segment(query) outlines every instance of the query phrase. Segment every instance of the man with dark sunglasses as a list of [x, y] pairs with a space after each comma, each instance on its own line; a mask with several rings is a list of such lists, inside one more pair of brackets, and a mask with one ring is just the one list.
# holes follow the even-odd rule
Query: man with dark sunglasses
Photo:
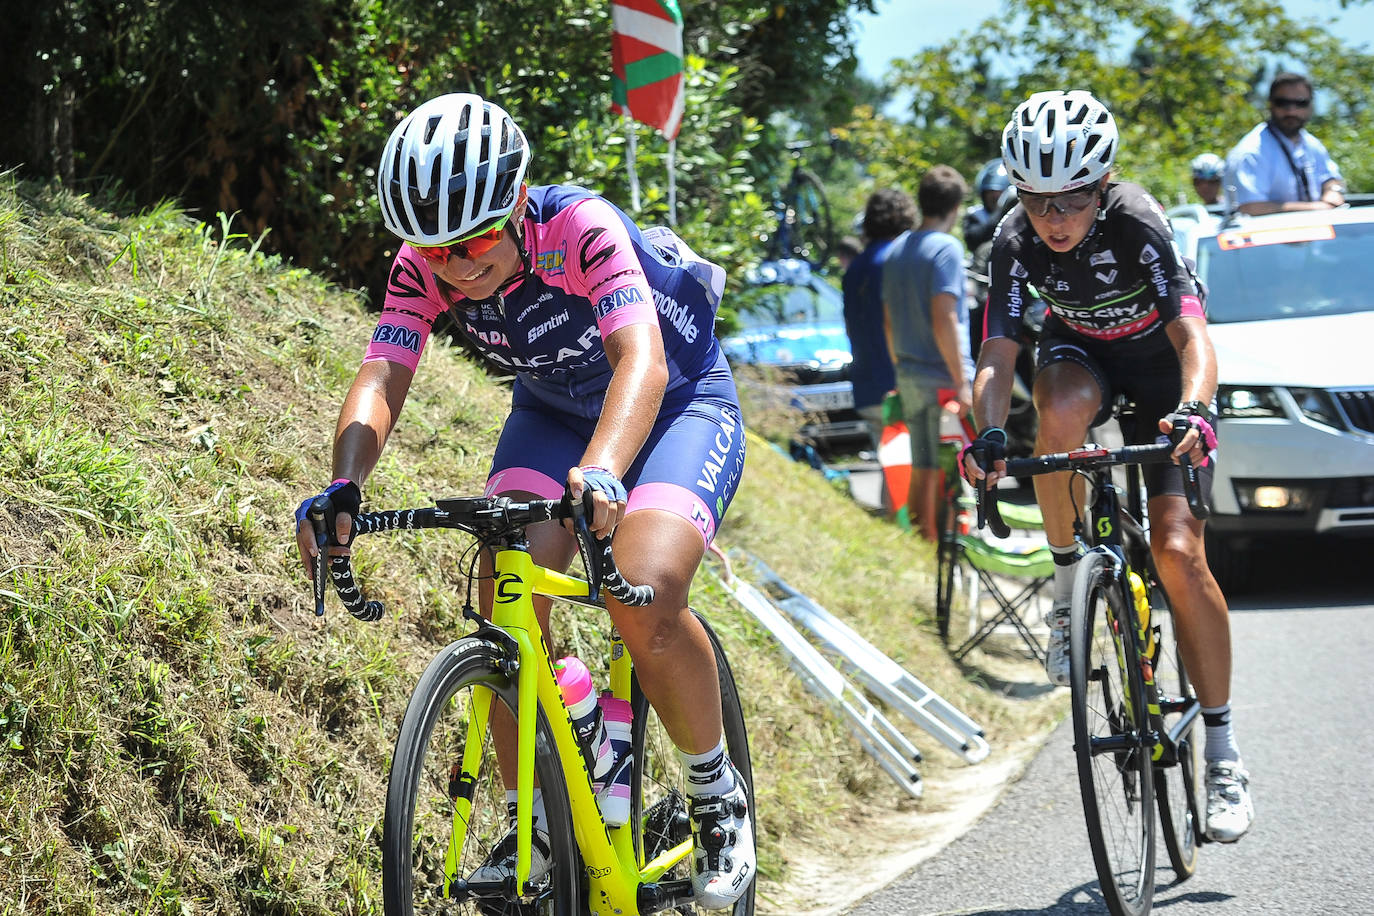
[[[1209, 492], [1216, 446], [1211, 407], [1217, 388], [1216, 362], [1197, 281], [1177, 248], [1160, 204], [1137, 184], [1110, 180], [1120, 135], [1110, 111], [1086, 90], [1038, 92], [1017, 108], [1003, 133], [1003, 157], [1021, 203], [1002, 220], [994, 237], [984, 335], [973, 387], [973, 410], [981, 432], [962, 457], [964, 475], [993, 484], [1006, 473], [1005, 450], [1012, 378], [1032, 288], [1050, 307], [1039, 340], [1033, 397], [1038, 417], [1036, 454], [1063, 452], [1082, 446], [1089, 429], [1109, 420], [1118, 393], [1135, 402], [1135, 419], [1120, 423], [1126, 444], [1152, 444], [1180, 418], [1190, 427], [1173, 454], [1189, 453]], [[1153, 558], [1177, 619], [1182, 653], [1201, 704], [1206, 736], [1207, 836], [1219, 842], [1234, 842], [1250, 828], [1254, 811], [1230, 716], [1231, 649], [1228, 607], [1204, 557], [1203, 522], [1190, 515], [1177, 463], [1144, 467]], [[1055, 565], [1046, 671], [1056, 685], [1069, 682], [1068, 634], [1073, 581], [1079, 553], [1072, 530], [1076, 512], [1067, 472], [1034, 477], [1036, 494]]]
[[1281, 72], [1272, 80], [1269, 92], [1269, 119], [1254, 128], [1234, 146], [1228, 155], [1225, 188], [1228, 207], [1250, 215], [1293, 210], [1325, 209], [1344, 204], [1344, 187], [1340, 171], [1321, 142], [1304, 129], [1312, 114], [1313, 90], [1310, 81], [1299, 73]]

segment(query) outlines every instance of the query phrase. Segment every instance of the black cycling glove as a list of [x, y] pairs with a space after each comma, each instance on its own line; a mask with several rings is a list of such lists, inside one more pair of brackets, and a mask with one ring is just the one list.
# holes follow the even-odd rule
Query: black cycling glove
[[308, 520], [309, 507], [320, 497], [327, 497], [330, 502], [325, 521], [330, 545], [347, 546], [352, 541], [352, 530], [347, 541], [339, 541], [337, 531], [337, 514], [344, 513], [355, 519], [358, 515], [361, 503], [361, 493], [357, 484], [345, 478], [335, 479], [321, 494], [307, 498], [301, 503], [296, 512], [297, 523]]
[[959, 468], [961, 475], [968, 481], [965, 456], [971, 455], [977, 465], [987, 473], [993, 470], [996, 461], [1005, 458], [1007, 436], [1005, 431], [998, 427], [987, 427], [980, 432], [977, 437], [962, 450], [959, 457]]

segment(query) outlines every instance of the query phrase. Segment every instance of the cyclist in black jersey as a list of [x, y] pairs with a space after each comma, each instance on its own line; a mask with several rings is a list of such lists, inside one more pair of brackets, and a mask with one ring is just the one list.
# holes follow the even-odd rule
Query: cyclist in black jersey
[[[1021, 201], [999, 226], [993, 244], [985, 333], [974, 382], [974, 413], [982, 431], [963, 457], [965, 474], [993, 485], [1004, 473], [1005, 422], [1024, 309], [1032, 287], [1049, 306], [1039, 348], [1033, 396], [1039, 419], [1036, 453], [1062, 452], [1082, 446], [1089, 428], [1108, 419], [1117, 393], [1134, 400], [1138, 422], [1122, 425], [1127, 444], [1152, 443], [1181, 416], [1192, 426], [1174, 453], [1189, 452], [1208, 490], [1216, 446], [1211, 405], [1216, 391], [1216, 362], [1195, 277], [1178, 251], [1160, 205], [1139, 185], [1109, 180], [1119, 138], [1112, 114], [1087, 91], [1039, 92], [1017, 107], [1003, 134], [1003, 160]], [[1183, 495], [1181, 470], [1175, 464], [1147, 466], [1145, 474], [1154, 561], [1175, 609], [1185, 663], [1197, 689], [1206, 728], [1207, 835], [1231, 843], [1247, 831], [1254, 817], [1247, 779], [1230, 721], [1231, 645], [1227, 604], [1204, 559], [1203, 523], [1192, 516]], [[1065, 473], [1035, 477], [1036, 493], [1056, 565], [1048, 673], [1054, 683], [1068, 684], [1068, 611], [1077, 552], [1072, 533], [1074, 510]]]

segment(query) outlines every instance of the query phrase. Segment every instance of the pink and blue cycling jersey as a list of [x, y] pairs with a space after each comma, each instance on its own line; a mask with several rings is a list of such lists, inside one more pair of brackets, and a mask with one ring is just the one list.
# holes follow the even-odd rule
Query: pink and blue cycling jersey
[[[491, 361], [514, 372], [521, 382], [552, 407], [586, 417], [597, 417], [612, 373], [601, 341], [628, 324], [657, 322], [661, 328], [669, 372], [668, 393], [705, 375], [722, 357], [712, 328], [725, 283], [724, 270], [696, 255], [670, 231], [659, 228], [641, 230], [617, 207], [586, 190], [567, 186], [530, 187], [524, 240], [533, 262], [533, 275], [506, 292], [503, 301], [470, 302], [452, 291], [452, 314], [474, 345]], [[364, 359], [385, 359], [415, 368], [435, 320], [451, 307], [425, 260], [406, 244], [393, 262], [381, 319]]]
[[723, 269], [699, 257], [669, 229], [640, 229], [620, 209], [593, 193], [570, 186], [530, 187], [522, 237], [533, 270], [499, 296], [476, 302], [439, 283], [423, 257], [404, 244], [392, 263], [383, 310], [363, 360], [387, 360], [415, 369], [437, 318], [448, 311], [471, 343], [490, 361], [516, 374], [511, 411], [494, 456], [487, 492], [529, 492], [548, 499], [560, 495], [568, 468], [577, 464], [594, 429], [613, 373], [602, 340], [629, 324], [657, 323], [661, 331], [669, 376], [658, 420], [624, 479], [630, 496], [627, 512], [645, 508], [664, 509], [692, 521], [709, 543], [736, 489], [744, 464], [744, 437], [733, 379], [712, 329], [726, 279]]

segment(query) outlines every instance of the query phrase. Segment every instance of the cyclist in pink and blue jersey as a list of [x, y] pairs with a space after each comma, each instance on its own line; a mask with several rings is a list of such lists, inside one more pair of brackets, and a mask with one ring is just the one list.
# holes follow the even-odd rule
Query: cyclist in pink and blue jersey
[[[580, 187], [525, 185], [530, 146], [505, 110], [473, 94], [456, 93], [428, 100], [398, 124], [383, 150], [377, 189], [387, 228], [405, 242], [393, 260], [381, 317], [340, 414], [334, 444], [333, 484], [326, 490], [341, 509], [335, 533], [341, 547], [348, 544], [350, 514], [400, 412], [435, 321], [447, 311], [480, 354], [515, 375], [512, 405], [493, 457], [485, 492], [519, 499], [587, 496], [592, 531], [604, 537], [617, 530], [616, 561], [627, 578], [656, 588], [652, 606], [628, 610], [608, 598], [610, 615], [630, 651], [643, 689], [678, 748], [687, 773], [695, 844], [693, 881], [697, 904], [713, 910], [734, 904], [754, 878], [754, 843], [745, 787], [725, 751], [716, 664], [704, 630], [687, 609], [690, 583], [738, 485], [744, 464], [744, 432], [733, 378], [712, 331], [725, 274], [664, 228], [641, 229], [612, 203]], [[556, 523], [529, 528], [532, 558], [541, 565], [565, 570], [577, 550], [572, 534]], [[475, 876], [486, 881], [514, 870], [513, 832]], [[514, 761], [513, 723], [493, 722], [501, 762]], [[550, 867], [546, 839], [536, 825], [534, 875]], [[316, 549], [307, 524], [300, 524], [297, 537], [306, 566]], [[549, 599], [535, 598], [548, 640]], [[483, 609], [491, 608], [491, 583], [483, 581]], [[514, 797], [514, 766], [505, 781]]]

